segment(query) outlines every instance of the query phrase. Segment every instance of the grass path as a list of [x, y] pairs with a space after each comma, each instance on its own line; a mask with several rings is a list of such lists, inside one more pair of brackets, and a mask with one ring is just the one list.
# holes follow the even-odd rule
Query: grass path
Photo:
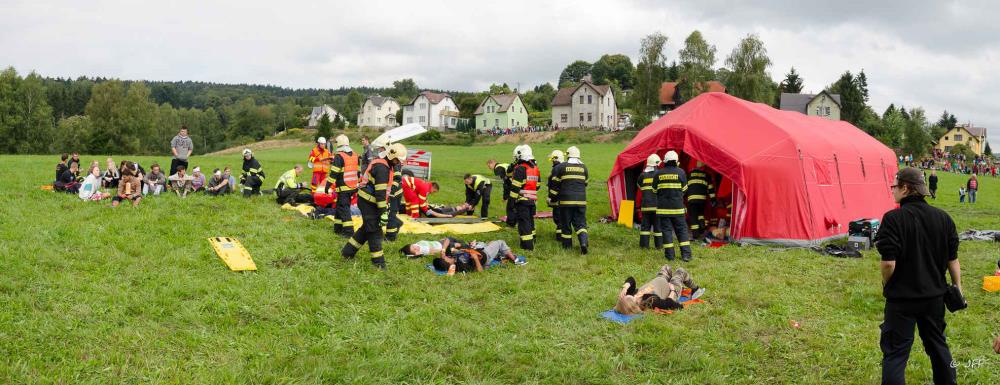
[[[608, 212], [606, 186], [599, 180], [590, 185], [592, 252], [586, 258], [556, 247], [551, 223], [538, 221], [540, 241], [527, 266], [448, 278], [427, 273], [421, 261], [402, 260], [394, 251], [402, 242], [388, 245], [389, 272], [372, 271], [363, 252], [355, 262], [338, 257], [343, 240], [332, 236], [329, 221], [308, 221], [296, 213], [280, 210], [268, 196], [254, 199], [165, 196], [145, 199], [139, 209], [81, 202], [74, 197], [38, 190], [52, 175], [55, 157], [0, 155], [0, 383], [350, 383], [365, 384], [394, 383], [753, 384], [876, 384], [880, 371], [878, 332], [882, 309], [877, 253], [870, 252], [861, 260], [834, 259], [806, 251], [743, 247], [695, 250], [695, 260], [686, 266], [708, 291], [706, 303], [669, 316], [648, 316], [624, 326], [600, 320], [596, 314], [609, 308], [624, 276], [648, 279], [664, 261], [659, 252], [638, 250], [636, 232], [595, 222]], [[996, 384], [1000, 376], [1000, 359], [990, 351], [989, 338], [1000, 333], [1000, 295], [982, 292], [980, 277], [991, 273], [999, 254], [995, 243], [963, 241], [960, 252], [970, 309], [947, 317], [949, 338], [963, 384]], [[434, 178], [445, 188], [434, 201], [455, 203], [464, 197], [459, 178], [468, 170], [485, 174], [487, 158], [509, 159], [511, 147], [428, 147], [434, 154]], [[960, 228], [1000, 229], [1000, 182], [985, 178], [975, 207], [957, 204], [958, 175], [942, 175], [940, 205], [951, 212]], [[229, 273], [214, 255], [205, 237], [238, 236], [251, 252], [261, 270], [247, 274]], [[272, 184], [278, 175], [306, 157], [306, 147], [262, 151], [259, 156]], [[606, 177], [622, 144], [581, 145], [592, 175]], [[930, 364], [917, 344], [908, 372], [909, 383], [930, 383]], [[237, 156], [196, 157], [192, 164], [208, 169], [238, 162]], [[516, 243], [516, 231], [506, 230], [484, 236]], [[534, 153], [542, 158], [555, 146], [537, 145]], [[142, 164], [170, 159], [141, 157]], [[494, 199], [493, 214], [501, 213], [500, 200]], [[799, 321], [801, 329], [789, 327], [789, 320]]]

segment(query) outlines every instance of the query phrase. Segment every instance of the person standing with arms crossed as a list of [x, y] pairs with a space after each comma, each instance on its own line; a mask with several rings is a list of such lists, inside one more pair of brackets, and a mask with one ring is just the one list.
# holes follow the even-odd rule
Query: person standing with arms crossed
[[168, 175], [172, 175], [176, 174], [178, 166], [188, 167], [188, 160], [193, 151], [193, 142], [188, 135], [188, 130], [186, 126], [182, 126], [179, 131], [179, 132], [171, 141], [171, 145], [173, 157]]
[[914, 338], [913, 333], [916, 326], [932, 365], [934, 384], [956, 384], [956, 372], [945, 334], [945, 297], [949, 290], [944, 274], [948, 270], [955, 290], [961, 293], [961, 272], [957, 254], [959, 243], [955, 223], [946, 212], [928, 204], [924, 199], [931, 194], [924, 182], [922, 172], [914, 168], [905, 168], [897, 173], [892, 189], [893, 197], [900, 207], [885, 213], [874, 243], [881, 256], [881, 273], [885, 298], [884, 321], [881, 325], [882, 384], [892, 385], [905, 384], [905, 370]]

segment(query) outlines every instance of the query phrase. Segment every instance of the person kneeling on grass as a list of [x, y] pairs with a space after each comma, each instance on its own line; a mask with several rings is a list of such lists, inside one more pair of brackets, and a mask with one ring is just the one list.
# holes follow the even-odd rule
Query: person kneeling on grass
[[112, 199], [112, 207], [117, 207], [122, 200], [131, 200], [133, 207], [137, 206], [142, 197], [141, 193], [142, 183], [141, 179], [137, 176], [138, 172], [138, 167], [136, 163], [129, 162], [122, 168], [121, 173], [122, 176], [118, 188], [117, 193]]
[[672, 269], [670, 265], [663, 265], [655, 278], [637, 289], [634, 277], [628, 277], [622, 287], [614, 310], [619, 313], [625, 315], [638, 314], [645, 310], [657, 309], [666, 310], [682, 309], [683, 307], [678, 301], [683, 288], [688, 286], [692, 291], [691, 299], [695, 299], [703, 295], [705, 290], [695, 285], [689, 273], [683, 268]]

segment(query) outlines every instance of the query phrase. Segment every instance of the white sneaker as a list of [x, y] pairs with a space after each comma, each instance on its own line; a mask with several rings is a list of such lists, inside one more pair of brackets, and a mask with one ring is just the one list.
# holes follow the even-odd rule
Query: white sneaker
[[691, 300], [697, 299], [703, 295], [706, 291], [706, 289], [704, 288], [700, 288], [692, 294], [690, 298], [691, 298]]

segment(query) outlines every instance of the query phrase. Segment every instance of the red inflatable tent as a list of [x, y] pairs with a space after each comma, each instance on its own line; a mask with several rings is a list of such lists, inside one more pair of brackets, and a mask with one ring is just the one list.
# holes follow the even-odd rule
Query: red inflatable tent
[[813, 245], [846, 234], [849, 222], [860, 218], [879, 218], [895, 206], [890, 189], [897, 167], [893, 151], [856, 127], [846, 122], [807, 116], [797, 112], [781, 111], [763, 104], [749, 102], [726, 94], [713, 92], [702, 94], [644, 128], [618, 156], [608, 181], [608, 186], [613, 216], [617, 217], [621, 199], [635, 199], [636, 179], [650, 153], [662, 155], [669, 149], [681, 153], [682, 165], [698, 159], [720, 174], [732, 190], [732, 223], [730, 229], [732, 240], [743, 243], [800, 246]]

